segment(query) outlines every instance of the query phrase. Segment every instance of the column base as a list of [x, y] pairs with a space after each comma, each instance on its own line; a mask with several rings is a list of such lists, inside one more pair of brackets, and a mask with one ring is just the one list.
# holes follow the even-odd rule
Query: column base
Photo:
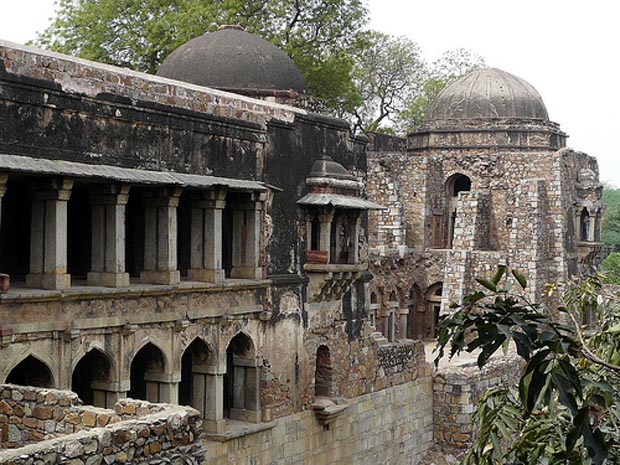
[[151, 284], [174, 285], [180, 283], [180, 271], [175, 270], [173, 271], [144, 271], [140, 273], [141, 282], [145, 284]]
[[96, 272], [89, 272], [87, 275], [87, 284], [90, 286], [120, 287], [128, 287], [130, 282], [129, 273]]
[[52, 290], [59, 290], [71, 288], [71, 278], [70, 274], [62, 273], [64, 274], [46, 273], [31, 273], [26, 276], [26, 285], [30, 288]]
[[226, 430], [226, 420], [224, 419], [215, 420], [211, 419], [203, 419], [203, 428], [206, 432], [211, 433], [224, 433]]
[[190, 269], [188, 272], [188, 277], [190, 280], [204, 282], [215, 283], [219, 283], [225, 280], [225, 273], [223, 269]]
[[258, 280], [263, 279], [263, 269], [259, 267], [234, 267], [231, 271], [231, 278], [243, 279], [247, 279]]

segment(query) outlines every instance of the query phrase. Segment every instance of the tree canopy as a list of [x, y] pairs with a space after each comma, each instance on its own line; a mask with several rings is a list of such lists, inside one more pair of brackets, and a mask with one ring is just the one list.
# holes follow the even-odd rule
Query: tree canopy
[[[475, 416], [479, 430], [477, 440], [465, 457], [464, 465], [491, 465], [510, 464], [533, 465], [570, 465], [619, 463], [620, 455], [617, 445], [620, 440], [620, 406], [617, 399], [620, 388], [620, 304], [618, 296], [607, 291], [603, 285], [604, 275], [594, 275], [570, 286], [564, 297], [564, 305], [558, 309], [565, 324], [550, 318], [551, 310], [529, 301], [519, 292], [511, 292], [504, 279], [513, 281], [519, 288], [526, 289], [526, 279], [517, 270], [507, 275], [507, 267], [501, 265], [492, 279], [478, 279], [484, 289], [467, 296], [454, 314], [443, 323], [439, 331], [439, 349], [440, 357], [449, 346], [451, 356], [461, 351], [479, 350], [478, 365], [482, 367], [496, 351], [514, 344], [517, 354], [524, 362], [517, 388], [498, 387], [488, 391], [481, 401]], [[558, 290], [551, 286], [549, 293]]]
[[612, 246], [615, 250], [620, 250], [620, 189], [615, 188], [608, 186], [604, 186], [602, 200], [606, 207], [603, 215], [601, 227], [601, 240], [607, 245]]
[[242, 24], [248, 32], [262, 36], [287, 53], [293, 60], [308, 83], [310, 94], [320, 100], [334, 114], [349, 119], [357, 130], [372, 132], [378, 130], [403, 133], [421, 124], [435, 95], [451, 80], [484, 63], [481, 57], [461, 49], [450, 51], [429, 66], [422, 57], [419, 47], [410, 39], [364, 30], [369, 18], [364, 0], [96, 0], [59, 0], [56, 16], [49, 27], [38, 36], [34, 44], [55, 51], [150, 73], [156, 72], [166, 56], [179, 46], [204, 33], [216, 30], [220, 24]]
[[220, 24], [243, 24], [249, 32], [264, 37], [289, 54], [307, 80], [311, 94], [325, 101], [330, 106], [341, 105], [348, 109], [359, 103], [351, 78], [352, 61], [351, 50], [357, 43], [360, 29], [369, 21], [363, 0], [266, 0], [261, 1], [219, 0], [60, 0], [56, 15], [51, 24], [35, 41], [37, 45], [56, 51], [115, 65], [152, 73], [156, 72], [165, 57], [182, 44], [206, 32], [216, 30]]

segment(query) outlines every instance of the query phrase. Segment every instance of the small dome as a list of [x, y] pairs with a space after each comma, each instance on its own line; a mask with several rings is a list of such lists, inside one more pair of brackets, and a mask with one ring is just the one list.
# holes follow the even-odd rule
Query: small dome
[[459, 119], [496, 119], [511, 118], [549, 120], [548, 113], [541, 97], [534, 87], [524, 80], [516, 76], [495, 68], [478, 68], [450, 84], [437, 95], [430, 109], [428, 120]]
[[298, 93], [306, 93], [306, 83], [291, 58], [271, 43], [257, 36], [245, 32], [241, 26], [222, 26], [219, 31], [207, 33], [180, 46], [165, 59], [157, 74], [161, 76], [204, 86], [234, 91], [268, 90], [279, 91], [287, 91], [292, 90]]

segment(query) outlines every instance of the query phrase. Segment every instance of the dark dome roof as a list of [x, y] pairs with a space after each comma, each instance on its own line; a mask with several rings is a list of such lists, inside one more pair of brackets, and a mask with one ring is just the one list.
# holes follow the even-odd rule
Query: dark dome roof
[[548, 113], [541, 97], [534, 87], [524, 80], [516, 76], [495, 68], [478, 68], [450, 84], [437, 95], [430, 109], [428, 120], [457, 119], [493, 119], [514, 118], [548, 120]]
[[157, 74], [161, 76], [204, 86], [230, 90], [252, 89], [306, 92], [306, 83], [291, 58], [275, 46], [262, 38], [248, 33], [236, 26], [224, 26], [219, 31], [207, 33], [190, 41], [179, 47], [164, 60]]

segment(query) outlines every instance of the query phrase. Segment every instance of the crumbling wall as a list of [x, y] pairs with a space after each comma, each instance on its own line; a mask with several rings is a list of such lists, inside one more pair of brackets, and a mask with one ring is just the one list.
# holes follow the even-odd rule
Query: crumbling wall
[[516, 385], [521, 367], [520, 360], [515, 354], [511, 356], [492, 358], [483, 369], [479, 370], [475, 363], [442, 367], [434, 376], [433, 385], [433, 416], [434, 438], [435, 444], [444, 448], [468, 449], [476, 434], [473, 416], [479, 401], [489, 388], [503, 386], [512, 386]]
[[33, 463], [44, 465], [67, 464], [76, 465], [102, 463], [111, 464], [173, 463], [200, 464], [204, 454], [201, 442], [202, 421], [197, 411], [191, 408], [126, 399], [117, 403], [114, 410], [100, 409], [83, 405], [73, 392], [9, 385], [0, 385], [0, 429], [2, 433], [0, 445], [11, 448], [0, 452], [0, 463], [11, 465], [29, 465]]

